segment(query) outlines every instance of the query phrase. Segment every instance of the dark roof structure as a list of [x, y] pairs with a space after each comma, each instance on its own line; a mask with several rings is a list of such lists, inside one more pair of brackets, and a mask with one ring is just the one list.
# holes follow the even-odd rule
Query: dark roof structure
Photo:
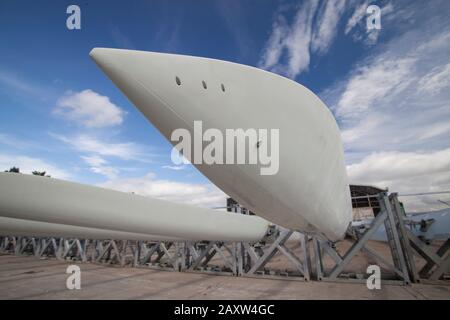
[[387, 191], [387, 189], [381, 189], [377, 187], [372, 186], [360, 185], [350, 185], [350, 189], [352, 200], [352, 208], [372, 208], [375, 216], [379, 213], [380, 209], [379, 201], [377, 197], [372, 197], [382, 192]]

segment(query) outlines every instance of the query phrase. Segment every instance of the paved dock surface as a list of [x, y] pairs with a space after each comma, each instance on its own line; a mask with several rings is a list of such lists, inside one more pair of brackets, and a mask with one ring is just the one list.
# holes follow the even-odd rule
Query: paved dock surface
[[450, 285], [415, 284], [411, 286], [404, 286], [382, 285], [382, 290], [368, 290], [364, 284], [331, 283], [327, 282], [308, 282], [260, 279], [164, 271], [144, 268], [125, 268], [87, 263], [80, 263], [76, 264], [81, 268], [81, 290], [67, 290], [66, 285], [66, 280], [68, 276], [65, 272], [68, 265], [74, 263], [52, 259], [40, 259], [28, 256], [0, 255], [0, 299], [450, 299]]

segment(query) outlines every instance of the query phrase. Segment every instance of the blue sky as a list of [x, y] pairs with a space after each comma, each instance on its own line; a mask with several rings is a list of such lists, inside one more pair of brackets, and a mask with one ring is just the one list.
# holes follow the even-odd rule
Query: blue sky
[[[130, 1], [124, 2], [106, 1], [7, 1], [0, 3], [0, 163], [1, 170], [18, 165], [26, 174], [34, 169], [43, 170], [56, 177], [205, 206], [222, 206], [225, 196], [192, 166], [174, 167], [170, 160], [171, 146], [133, 106], [95, 65], [87, 53], [94, 47], [110, 47], [185, 54], [216, 58], [255, 66], [290, 77], [309, 88], [323, 99], [337, 118], [343, 137], [350, 182], [376, 185], [400, 192], [450, 190], [450, 4], [447, 0], [417, 1], [366, 1], [362, 0], [332, 1]], [[382, 9], [380, 30], [366, 30], [366, 10], [369, 4], [376, 4]], [[67, 30], [66, 25], [66, 7], [76, 3], [81, 9], [81, 30]], [[444, 205], [431, 197], [406, 200], [411, 210], [437, 209]]]

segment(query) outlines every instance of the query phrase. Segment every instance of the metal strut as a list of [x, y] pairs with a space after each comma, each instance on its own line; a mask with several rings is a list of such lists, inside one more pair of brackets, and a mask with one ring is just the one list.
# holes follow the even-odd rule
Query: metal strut
[[[401, 235], [403, 232], [396, 222], [395, 214], [391, 207], [387, 193], [382, 192], [379, 197], [379, 201], [381, 206], [381, 211], [375, 218], [368, 229], [357, 239], [355, 239], [352, 245], [342, 257], [337, 250], [324, 239], [317, 235], [314, 236], [314, 248], [316, 263], [315, 262], [317, 279], [323, 281], [344, 281], [364, 282], [368, 275], [364, 273], [343, 274], [345, 269], [356, 255], [362, 251], [371, 256], [392, 273], [384, 277], [385, 281], [409, 284], [410, 280], [403, 249], [401, 245], [400, 239], [405, 237], [405, 235]], [[389, 246], [393, 263], [392, 264], [368, 246], [368, 242], [383, 223], [385, 226]], [[328, 273], [324, 267], [324, 253], [328, 254], [332, 259], [334, 263], [334, 267]]]

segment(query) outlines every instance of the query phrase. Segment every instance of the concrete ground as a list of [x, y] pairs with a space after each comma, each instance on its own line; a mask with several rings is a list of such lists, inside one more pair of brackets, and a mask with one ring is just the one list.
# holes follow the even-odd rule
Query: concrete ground
[[434, 299], [450, 299], [450, 286], [446, 285], [415, 284], [411, 286], [402, 286], [382, 285], [382, 290], [368, 290], [364, 284], [356, 284], [294, 281], [261, 279], [163, 271], [143, 268], [123, 268], [115, 266], [106, 266], [87, 263], [77, 265], [81, 267], [81, 290], [66, 290], [66, 280], [69, 275], [65, 273], [67, 266], [72, 263], [53, 259], [39, 259], [28, 256], [0, 255], [0, 299]]

